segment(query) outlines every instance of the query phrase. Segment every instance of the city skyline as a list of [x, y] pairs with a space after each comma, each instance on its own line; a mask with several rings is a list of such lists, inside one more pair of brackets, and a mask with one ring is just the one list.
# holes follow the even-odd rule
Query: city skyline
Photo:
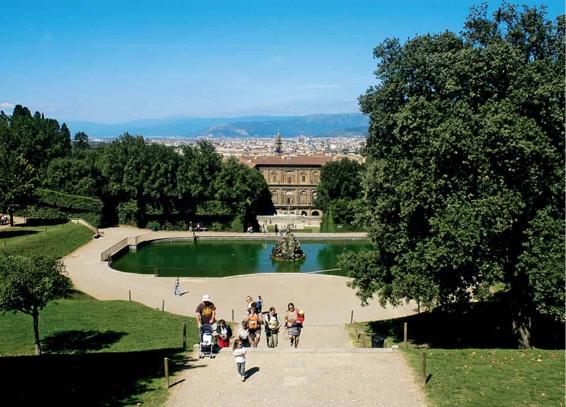
[[[372, 49], [387, 37], [399, 37], [402, 41], [419, 34], [448, 30], [459, 31], [474, 1], [450, 2], [433, 0], [424, 2], [410, 1], [391, 3], [365, 1], [349, 2], [288, 2], [281, 4], [258, 2], [170, 2], [167, 7], [157, 8], [152, 1], [79, 3], [67, 1], [34, 1], [26, 3], [9, 2], [0, 16], [0, 40], [3, 57], [0, 61], [0, 109], [9, 112], [15, 104], [21, 104], [62, 121], [83, 120], [104, 123], [117, 123], [140, 119], [183, 117], [229, 117], [251, 115], [299, 115], [358, 111], [357, 98], [375, 83]], [[549, 19], [563, 13], [563, 4], [556, 1], [525, 1], [530, 5], [546, 4]], [[489, 1], [489, 10], [493, 11], [500, 1]]]

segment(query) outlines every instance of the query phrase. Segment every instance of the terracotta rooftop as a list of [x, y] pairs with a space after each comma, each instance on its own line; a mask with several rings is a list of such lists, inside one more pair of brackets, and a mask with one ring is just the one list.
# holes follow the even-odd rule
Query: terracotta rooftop
[[321, 166], [337, 157], [330, 156], [242, 156], [238, 158], [241, 162], [252, 167], [260, 165], [278, 166], [283, 165], [310, 165]]

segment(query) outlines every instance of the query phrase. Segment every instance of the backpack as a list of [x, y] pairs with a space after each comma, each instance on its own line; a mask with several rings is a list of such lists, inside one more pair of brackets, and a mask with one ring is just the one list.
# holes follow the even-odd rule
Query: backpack
[[274, 330], [276, 329], [279, 323], [277, 316], [277, 315], [274, 316], [268, 315], [268, 325], [269, 329]]
[[259, 328], [258, 327], [258, 319], [257, 315], [253, 315], [255, 316], [251, 316], [248, 321], [248, 329], [252, 329], [251, 330]]

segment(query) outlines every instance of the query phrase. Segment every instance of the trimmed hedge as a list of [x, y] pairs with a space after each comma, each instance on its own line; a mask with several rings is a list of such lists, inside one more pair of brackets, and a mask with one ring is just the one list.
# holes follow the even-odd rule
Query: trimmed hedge
[[101, 223], [101, 215], [103, 204], [99, 199], [63, 193], [56, 191], [38, 188], [35, 194], [36, 199], [35, 204], [29, 206], [18, 212], [18, 214], [26, 218], [29, 223], [36, 223], [40, 220], [47, 220], [57, 222], [62, 222], [67, 221], [72, 218], [81, 218], [93, 225], [95, 227], [99, 227]]
[[83, 196], [73, 195], [46, 189], [38, 188], [35, 193], [37, 198], [38, 203], [51, 207], [82, 212], [92, 212], [101, 213], [104, 204], [99, 199]]

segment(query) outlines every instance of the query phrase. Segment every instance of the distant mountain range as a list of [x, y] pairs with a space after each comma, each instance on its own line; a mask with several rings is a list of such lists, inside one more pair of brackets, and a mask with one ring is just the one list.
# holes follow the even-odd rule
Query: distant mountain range
[[86, 133], [92, 138], [112, 138], [117, 137], [126, 132], [136, 135], [153, 138], [192, 138], [208, 136], [230, 138], [255, 137], [265, 137], [274, 135], [278, 130], [283, 137], [293, 137], [301, 134], [313, 137], [325, 137], [345, 135], [360, 136], [367, 136], [368, 118], [360, 113], [343, 113], [341, 114], [320, 114], [301, 116], [250, 116], [226, 118], [190, 118], [186, 117], [162, 119], [139, 120], [116, 124], [105, 124], [82, 121], [72, 121], [66, 122], [72, 133], [82, 131]]

